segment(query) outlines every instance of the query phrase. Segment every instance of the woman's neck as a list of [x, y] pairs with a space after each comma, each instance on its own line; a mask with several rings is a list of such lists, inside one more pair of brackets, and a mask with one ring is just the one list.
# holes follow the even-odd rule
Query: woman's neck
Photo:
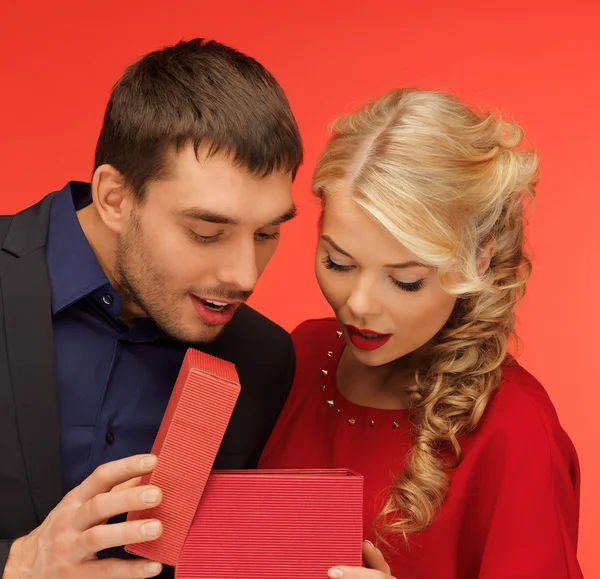
[[383, 409], [405, 409], [410, 407], [412, 398], [408, 391], [415, 385], [415, 374], [420, 365], [424, 362], [426, 346], [412, 353], [380, 366], [367, 366], [358, 361], [352, 353], [351, 347], [346, 346], [343, 351], [338, 365], [336, 378], [339, 391], [346, 398], [357, 405]]

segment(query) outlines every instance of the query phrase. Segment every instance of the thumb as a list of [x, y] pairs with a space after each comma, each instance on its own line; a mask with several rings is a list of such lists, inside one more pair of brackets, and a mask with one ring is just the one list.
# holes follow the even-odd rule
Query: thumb
[[391, 571], [389, 566], [386, 562], [382, 552], [366, 539], [363, 543], [363, 558], [366, 568], [373, 569], [383, 572], [384, 574], [391, 575]]

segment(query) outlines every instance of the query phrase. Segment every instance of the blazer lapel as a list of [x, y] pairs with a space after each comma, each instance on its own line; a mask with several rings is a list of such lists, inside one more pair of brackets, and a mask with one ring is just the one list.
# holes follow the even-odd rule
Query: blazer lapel
[[2, 248], [3, 254], [0, 263], [0, 270], [8, 356], [18, 428], [27, 475], [37, 516], [40, 523], [62, 498], [63, 492], [59, 418], [55, 384], [51, 304], [51, 292], [46, 266], [45, 245], [52, 195], [36, 205], [14, 217]]

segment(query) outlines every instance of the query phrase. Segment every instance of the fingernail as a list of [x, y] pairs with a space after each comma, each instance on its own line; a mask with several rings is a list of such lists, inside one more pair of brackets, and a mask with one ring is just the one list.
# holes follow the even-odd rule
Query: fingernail
[[149, 573], [156, 574], [160, 572], [162, 568], [162, 564], [155, 562], [149, 562], [145, 564], [145, 572]]
[[374, 550], [376, 548], [374, 544], [369, 540], [365, 540], [364, 542], [371, 546]]
[[159, 535], [161, 531], [161, 523], [156, 521], [155, 521], [144, 524], [141, 528], [141, 531], [144, 536], [151, 537], [155, 537]]
[[146, 503], [151, 504], [158, 502], [159, 498], [159, 490], [155, 488], [151, 488], [143, 492], [141, 496], [143, 501]]
[[142, 468], [146, 469], [155, 466], [157, 460], [156, 456], [152, 455], [148, 455], [141, 458], [140, 463], [142, 467]]
[[333, 568], [328, 571], [328, 576], [333, 579], [338, 579], [343, 577], [344, 576], [344, 572], [340, 569], [337, 568]]

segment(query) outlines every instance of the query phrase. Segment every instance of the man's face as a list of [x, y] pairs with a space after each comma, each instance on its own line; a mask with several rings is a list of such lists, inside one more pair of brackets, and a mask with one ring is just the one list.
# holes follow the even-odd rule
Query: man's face
[[147, 315], [165, 332], [179, 341], [190, 343], [207, 342], [215, 339], [232, 317], [240, 304], [247, 300], [278, 245], [280, 225], [295, 215], [291, 192], [292, 179], [289, 173], [275, 172], [265, 177], [252, 176], [245, 168], [234, 166], [227, 156], [219, 153], [207, 159], [205, 149], [201, 147], [197, 156], [191, 144], [174, 156], [168, 177], [147, 184], [143, 203], [133, 203], [118, 241], [115, 272], [116, 282], [124, 300], [125, 307], [135, 316]]

